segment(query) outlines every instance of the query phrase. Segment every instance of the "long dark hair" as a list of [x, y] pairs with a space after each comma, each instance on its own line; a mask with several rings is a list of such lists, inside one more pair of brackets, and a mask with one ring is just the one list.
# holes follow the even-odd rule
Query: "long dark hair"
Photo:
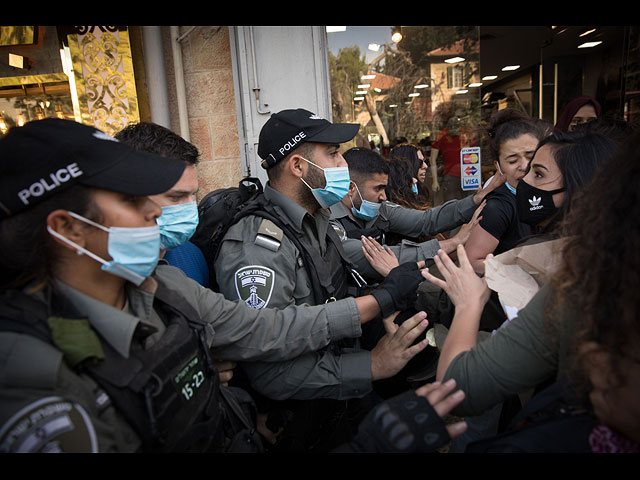
[[58, 247], [46, 229], [47, 216], [53, 211], [59, 209], [69, 210], [92, 220], [100, 222], [99, 212], [92, 199], [94, 189], [78, 185], [67, 189], [19, 214], [0, 221], [0, 284], [0, 291], [15, 288], [21, 288], [28, 284], [37, 280], [45, 283], [50, 280], [56, 263], [60, 260], [56, 252]]
[[[418, 156], [419, 147], [409, 143], [404, 143], [396, 146], [390, 151], [390, 159], [393, 161], [405, 161], [408, 165], [409, 172], [412, 178], [417, 178], [419, 169], [426, 160], [420, 160]], [[427, 205], [430, 199], [430, 193], [428, 188], [419, 181], [417, 185], [418, 189], [417, 204], [423, 208]], [[415, 203], [413, 198], [409, 198], [411, 203]], [[411, 188], [411, 183], [408, 187]]]
[[565, 200], [549, 223], [545, 227], [545, 231], [549, 231], [558, 227], [559, 223], [569, 210], [574, 197], [594, 176], [598, 167], [619, 152], [618, 144], [612, 139], [597, 132], [583, 130], [571, 132], [558, 132], [547, 137], [540, 142], [536, 151], [547, 144], [551, 147], [555, 161], [563, 177], [563, 182], [565, 190]]
[[[573, 335], [575, 345], [590, 341], [595, 342], [610, 352], [640, 361], [640, 311], [638, 305], [638, 287], [640, 279], [640, 137], [636, 134], [627, 144], [621, 153], [600, 167], [587, 187], [576, 194], [562, 226], [563, 236], [576, 239], [567, 243], [562, 254], [562, 263], [552, 282], [555, 293], [554, 303], [559, 312], [570, 313], [576, 320], [577, 331]], [[574, 371], [579, 371], [580, 355], [575, 355]]]

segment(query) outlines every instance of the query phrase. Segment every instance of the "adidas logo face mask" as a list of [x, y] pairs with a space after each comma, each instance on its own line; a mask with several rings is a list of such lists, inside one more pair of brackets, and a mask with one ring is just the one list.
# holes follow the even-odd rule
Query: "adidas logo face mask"
[[531, 226], [535, 226], [554, 215], [558, 210], [553, 201], [552, 195], [565, 191], [565, 188], [548, 191], [539, 189], [528, 184], [522, 178], [518, 184], [516, 191], [516, 200], [518, 216], [520, 221]]

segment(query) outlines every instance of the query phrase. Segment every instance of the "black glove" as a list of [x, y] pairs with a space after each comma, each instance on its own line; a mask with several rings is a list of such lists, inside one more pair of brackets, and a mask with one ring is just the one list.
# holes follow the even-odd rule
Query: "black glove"
[[350, 442], [335, 449], [334, 453], [403, 453], [432, 452], [450, 441], [450, 437], [446, 429], [446, 424], [433, 408], [426, 398], [418, 395], [412, 389], [377, 405], [360, 423], [357, 435]]
[[424, 280], [418, 267], [416, 262], [406, 262], [391, 270], [381, 285], [370, 293], [378, 302], [383, 317], [387, 317], [396, 311], [400, 311], [409, 308], [413, 307], [417, 297], [417, 286]]

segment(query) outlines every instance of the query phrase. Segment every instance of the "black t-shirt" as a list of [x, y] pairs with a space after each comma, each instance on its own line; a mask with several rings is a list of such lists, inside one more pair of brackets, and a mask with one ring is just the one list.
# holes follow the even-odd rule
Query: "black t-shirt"
[[496, 255], [504, 252], [514, 247], [524, 238], [531, 234], [531, 230], [530, 226], [519, 221], [518, 218], [515, 196], [504, 183], [486, 197], [487, 202], [486, 205], [480, 214], [482, 218], [479, 223], [482, 228], [500, 241], [493, 254]]

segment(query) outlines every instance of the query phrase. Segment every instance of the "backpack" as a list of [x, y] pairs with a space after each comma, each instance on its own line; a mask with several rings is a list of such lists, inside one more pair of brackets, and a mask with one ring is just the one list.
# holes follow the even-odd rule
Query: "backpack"
[[237, 221], [237, 217], [247, 203], [262, 193], [263, 189], [260, 179], [253, 177], [245, 177], [240, 181], [238, 186], [218, 189], [207, 194], [200, 202], [198, 206], [199, 224], [190, 241], [202, 251], [209, 269], [209, 287], [215, 291], [219, 291], [215, 276], [212, 270], [222, 241], [228, 229]]
[[216, 279], [214, 267], [222, 242], [229, 228], [245, 216], [254, 215], [270, 221], [293, 243], [302, 256], [302, 263], [309, 273], [315, 298], [318, 303], [323, 303], [328, 299], [336, 299], [343, 298], [345, 292], [355, 297], [360, 296], [362, 289], [367, 287], [366, 281], [360, 276], [344, 252], [341, 242], [334, 230], [330, 228], [327, 233], [329, 241], [332, 243], [347, 276], [341, 286], [333, 284], [333, 276], [340, 272], [330, 271], [317, 255], [307, 240], [279, 218], [268, 200], [264, 197], [261, 183], [258, 178], [244, 177], [237, 187], [230, 187], [212, 191], [203, 198], [198, 206], [199, 224], [190, 241], [200, 248], [206, 260], [209, 270], [209, 288], [215, 291], [220, 291]]

